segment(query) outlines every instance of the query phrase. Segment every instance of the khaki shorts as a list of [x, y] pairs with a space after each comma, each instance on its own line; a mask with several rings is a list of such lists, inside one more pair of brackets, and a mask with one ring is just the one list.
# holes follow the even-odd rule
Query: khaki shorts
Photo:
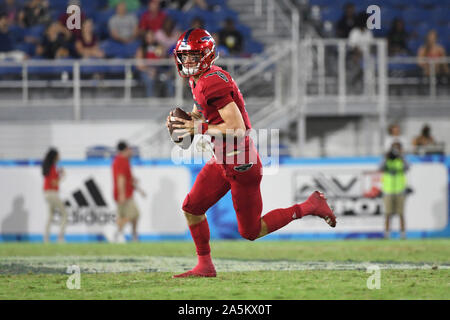
[[48, 204], [48, 211], [49, 213], [47, 225], [47, 229], [49, 230], [54, 215], [56, 210], [61, 216], [61, 229], [63, 233], [67, 223], [67, 213], [66, 208], [64, 204], [61, 200], [57, 191], [49, 190], [48, 191], [44, 191], [45, 198]]
[[122, 204], [118, 204], [118, 217], [121, 218], [126, 218], [130, 220], [136, 220], [139, 216], [139, 212], [135, 203], [133, 199], [128, 199]]
[[384, 201], [385, 210], [385, 214], [388, 215], [396, 214], [403, 215], [404, 211], [404, 207], [405, 195], [403, 194], [394, 194], [392, 195], [384, 195], [383, 199]]

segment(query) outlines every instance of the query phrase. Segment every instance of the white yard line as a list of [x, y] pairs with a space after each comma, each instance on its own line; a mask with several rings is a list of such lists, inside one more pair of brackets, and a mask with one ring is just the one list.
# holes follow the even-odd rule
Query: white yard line
[[[65, 273], [68, 266], [78, 265], [82, 273], [109, 273], [132, 272], [180, 272], [192, 268], [196, 263], [196, 257], [142, 257], [106, 256], [37, 256], [33, 257], [0, 257], [0, 274], [29, 273]], [[380, 269], [401, 270], [424, 270], [436, 268], [441, 269], [450, 269], [450, 264], [435, 264], [428, 262], [418, 263], [398, 262], [334, 262], [312, 261], [272, 261], [221, 259], [213, 259], [218, 272], [271, 271], [322, 270], [366, 270], [368, 266], [377, 265]]]

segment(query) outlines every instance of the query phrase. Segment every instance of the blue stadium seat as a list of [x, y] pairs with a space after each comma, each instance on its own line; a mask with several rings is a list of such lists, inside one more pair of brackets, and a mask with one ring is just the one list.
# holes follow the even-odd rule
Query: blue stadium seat
[[20, 66], [10, 66], [12, 67], [6, 66], [0, 66], [0, 76], [13, 75], [21, 75], [22, 73], [22, 67]]
[[[417, 67], [417, 65], [408, 63], [407, 64], [403, 63], [389, 63], [388, 66], [389, 71], [404, 71], [404, 72], [408, 71], [412, 71], [416, 69]], [[406, 54], [401, 54], [403, 55], [397, 55], [394, 57], [406, 57], [404, 58], [410, 57]]]
[[442, 4], [442, 2], [446, 2], [445, 1], [439, 0], [415, 0], [418, 6], [419, 5], [423, 7], [438, 6]]
[[86, 75], [86, 74], [103, 73], [108, 73], [110, 68], [111, 67], [105, 66], [86, 65], [82, 65], [80, 68], [80, 70], [81, 74]]
[[222, 7], [222, 8], [226, 6], [226, 1], [224, 0], [206, 0], [207, 4], [211, 6], [218, 6]]
[[206, 23], [205, 25], [205, 29], [211, 34], [216, 33], [220, 31], [221, 27], [215, 23]]
[[99, 6], [100, 2], [99, 1], [85, 0], [81, 0], [81, 6], [82, 10], [88, 9], [91, 10], [95, 10], [93, 11], [100, 9]]
[[418, 50], [423, 43], [423, 40], [410, 40], [408, 44], [408, 47], [413, 54], [413, 55], [417, 55]]
[[[438, 35], [438, 42], [448, 43], [450, 40], [450, 28], [447, 26], [439, 26], [434, 29], [437, 31]], [[447, 51], [447, 55], [449, 54]]]
[[[69, 65], [65, 65], [67, 66], [29, 66], [28, 71], [30, 75], [44, 75], [42, 74], [49, 75], [58, 75], [64, 72], [69, 72], [67, 73], [72, 74], [73, 70], [73, 67]], [[65, 59], [68, 60], [70, 59]]]
[[62, 11], [66, 11], [68, 3], [68, 0], [51, 0], [53, 1], [49, 1], [49, 7], [54, 10]]
[[412, 9], [408, 9], [403, 12], [402, 17], [405, 21], [407, 23], [414, 24], [427, 21], [430, 20], [431, 16], [431, 12], [428, 10], [421, 9], [415, 8], [410, 8]]
[[229, 18], [234, 20], [236, 23], [238, 20], [238, 15], [235, 11], [228, 9], [224, 9], [219, 11], [214, 12], [212, 16], [216, 22], [216, 23], [220, 25], [223, 21]]
[[322, 7], [333, 6], [333, 0], [310, 0], [309, 2], [310, 6], [316, 5]]
[[250, 39], [251, 37], [251, 29], [247, 26], [243, 24], [239, 23], [238, 22], [235, 26], [237, 31], [238, 30], [241, 33], [244, 38], [246, 38]]
[[95, 14], [94, 18], [94, 22], [96, 26], [96, 29], [100, 37], [101, 38], [105, 38], [109, 37], [108, 22], [110, 18], [114, 15], [114, 9], [107, 9], [105, 10], [99, 11]]
[[28, 28], [24, 30], [24, 35], [30, 37], [41, 39], [45, 31], [45, 26], [43, 25], [35, 25], [35, 26]]
[[337, 10], [334, 8], [329, 7], [322, 10], [321, 11], [321, 16], [323, 21], [327, 20], [332, 22], [334, 23], [338, 21], [341, 18], [342, 14], [342, 10]]
[[408, 1], [406, 0], [385, 0], [382, 2], [391, 7], [402, 8], [403, 8], [409, 5], [410, 3], [413, 7], [414, 5], [415, 0]]
[[174, 9], [168, 8], [170, 9], [165, 9], [166, 14], [173, 20], [176, 22], [176, 26], [180, 29], [184, 29], [184, 14], [182, 11]]
[[25, 33], [25, 29], [19, 26], [15, 25], [11, 25], [9, 28], [9, 33], [11, 37], [11, 38], [15, 43], [22, 42], [24, 39]]
[[444, 25], [448, 23], [449, 19], [449, 11], [442, 8], [436, 8], [433, 10], [431, 10], [430, 17], [430, 19], [434, 22], [439, 25]]
[[187, 29], [190, 27], [192, 20], [193, 20], [197, 17], [201, 18], [205, 24], [212, 24], [216, 23], [214, 16], [211, 11], [204, 10], [196, 8], [190, 10], [184, 14], [184, 19], [183, 23], [184, 27], [183, 29]]
[[134, 14], [138, 19], [139, 21], [141, 17], [148, 9], [146, 6], [143, 6], [141, 7], [137, 10], [131, 13], [135, 13]]
[[250, 39], [248, 39], [245, 41], [244, 48], [245, 46], [245, 51], [251, 54], [257, 54], [262, 53], [264, 49], [262, 44], [259, 43]]
[[123, 50], [122, 45], [117, 42], [113, 40], [108, 39], [100, 43], [100, 47], [105, 53], [107, 57], [119, 57], [123, 54]]
[[134, 58], [138, 49], [141, 44], [142, 43], [138, 40], [124, 46], [124, 54], [125, 58]]
[[388, 9], [381, 9], [381, 27], [388, 30], [391, 28], [393, 20], [396, 18], [402, 18], [402, 12], [394, 8], [390, 8]]
[[35, 55], [36, 47], [35, 45], [31, 43], [22, 42], [15, 44], [15, 49], [26, 53], [26, 54], [30, 56], [34, 56]]
[[425, 38], [427, 33], [432, 29], [430, 25], [427, 23], [421, 23], [414, 28], [414, 32], [417, 34], [418, 38], [419, 39], [423, 41]]
[[135, 55], [140, 43], [139, 41], [136, 41], [127, 45], [119, 43], [113, 40], [104, 40], [100, 45], [100, 47], [105, 53], [108, 57], [123, 58], [133, 58]]

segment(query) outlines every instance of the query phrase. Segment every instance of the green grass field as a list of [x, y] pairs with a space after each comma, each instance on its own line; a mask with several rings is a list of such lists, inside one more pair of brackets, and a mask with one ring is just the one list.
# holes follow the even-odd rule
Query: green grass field
[[[401, 240], [309, 241], [288, 241], [284, 242], [264, 241], [249, 242], [239, 241], [228, 241], [212, 242], [212, 255], [218, 271], [218, 278], [184, 279], [171, 279], [173, 274], [190, 268], [196, 263], [194, 245], [190, 242], [140, 243], [118, 244], [40, 244], [0, 243], [0, 299], [181, 299], [185, 300], [202, 299], [353, 299], [450, 299], [450, 239], [431, 240]], [[66, 272], [69, 265], [78, 265], [81, 270], [81, 289], [69, 290], [65, 284], [69, 276]], [[370, 265], [380, 266], [380, 289], [368, 289], [366, 283], [370, 275], [365, 268]]]

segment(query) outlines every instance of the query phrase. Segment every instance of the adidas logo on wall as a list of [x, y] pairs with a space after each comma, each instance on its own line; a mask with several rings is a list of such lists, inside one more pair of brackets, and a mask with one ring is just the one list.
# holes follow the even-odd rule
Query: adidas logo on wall
[[[93, 178], [89, 178], [79, 189], [73, 191], [70, 198], [64, 200], [65, 205], [68, 213], [68, 225], [78, 224], [95, 225], [114, 224], [116, 219], [116, 212], [108, 206], [99, 187]], [[55, 214], [52, 223], [59, 224], [60, 216]]]

